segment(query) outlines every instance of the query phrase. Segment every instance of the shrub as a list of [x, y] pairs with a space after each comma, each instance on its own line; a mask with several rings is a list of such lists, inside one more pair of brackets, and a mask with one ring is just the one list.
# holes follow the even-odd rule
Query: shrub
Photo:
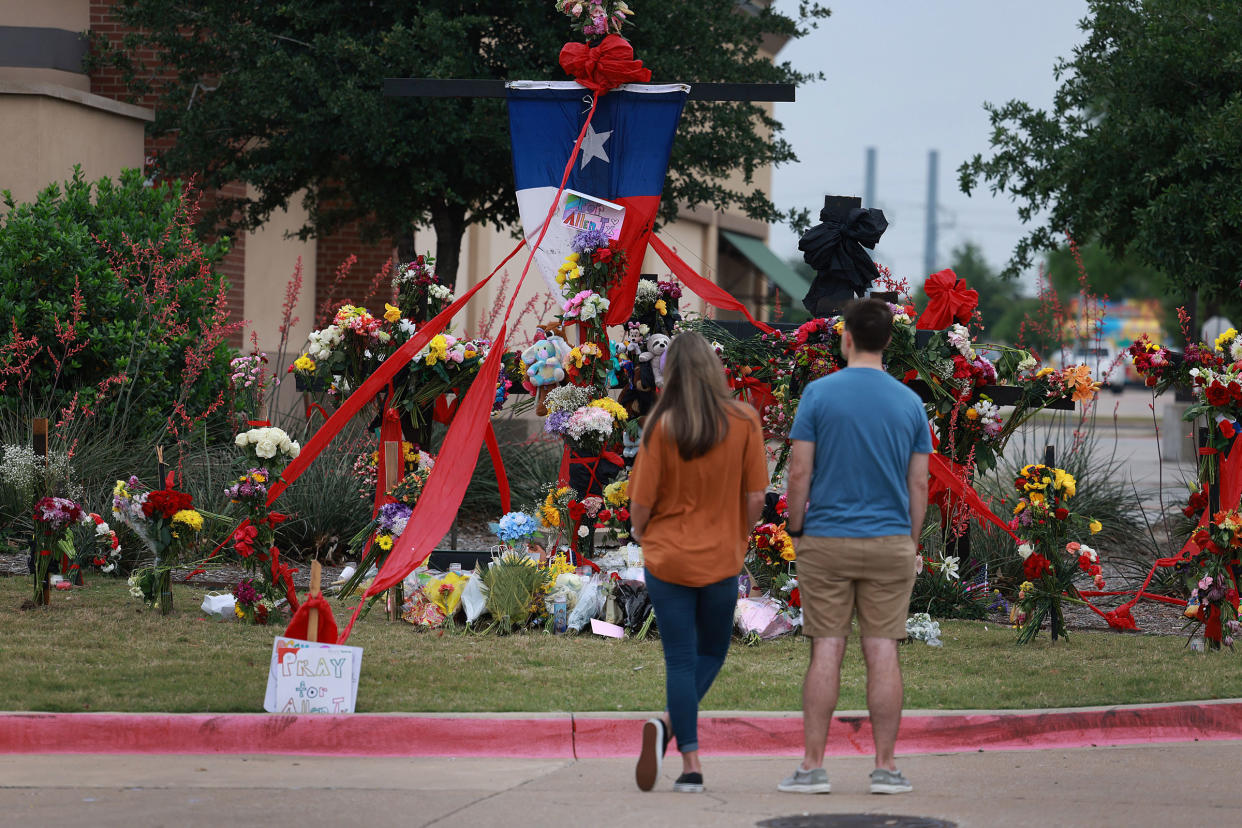
[[7, 190], [2, 196], [8, 213], [0, 219], [0, 391], [0, 410], [11, 415], [40, 407], [61, 425], [92, 413], [128, 435], [151, 434], [162, 427], [181, 432], [212, 410], [227, 385], [230, 352], [225, 340], [237, 323], [227, 322], [227, 285], [212, 269], [227, 249], [227, 243], [202, 245], [192, 228], [198, 202], [177, 184], [149, 188], [137, 170], [125, 170], [118, 181], [105, 178], [91, 184], [76, 167], [72, 178], [61, 186], [52, 183], [31, 202], [18, 204]]

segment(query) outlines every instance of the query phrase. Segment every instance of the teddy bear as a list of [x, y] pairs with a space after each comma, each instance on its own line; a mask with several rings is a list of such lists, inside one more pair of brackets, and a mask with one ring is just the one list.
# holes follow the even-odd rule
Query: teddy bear
[[651, 380], [655, 388], [662, 388], [664, 383], [663, 369], [664, 361], [664, 355], [671, 341], [667, 335], [656, 333], [647, 337], [646, 344], [646, 350], [639, 356], [640, 362], [650, 366]]

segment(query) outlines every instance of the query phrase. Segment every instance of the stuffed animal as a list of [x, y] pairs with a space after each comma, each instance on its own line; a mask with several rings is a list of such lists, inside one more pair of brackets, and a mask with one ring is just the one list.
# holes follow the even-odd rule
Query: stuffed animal
[[663, 369], [664, 361], [664, 355], [671, 341], [667, 335], [661, 334], [652, 334], [646, 340], [646, 351], [640, 356], [640, 360], [648, 362], [651, 366], [655, 387], [662, 388], [664, 383]]
[[565, 340], [554, 334], [540, 336], [541, 332], [536, 334], [536, 341], [523, 351], [521, 358], [526, 368], [527, 379], [522, 384], [533, 393], [539, 387], [558, 385], [564, 381], [565, 375], [562, 362], [571, 350]]

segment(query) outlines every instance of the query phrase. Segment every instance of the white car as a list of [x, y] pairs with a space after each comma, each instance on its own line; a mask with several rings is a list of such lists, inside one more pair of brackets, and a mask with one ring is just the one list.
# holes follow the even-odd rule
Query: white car
[[1059, 355], [1059, 363], [1061, 367], [1081, 364], [1088, 366], [1094, 380], [1114, 393], [1120, 393], [1124, 390], [1125, 380], [1125, 370], [1123, 362], [1126, 354], [1118, 352], [1110, 343], [1100, 343], [1086, 348], [1063, 349]]

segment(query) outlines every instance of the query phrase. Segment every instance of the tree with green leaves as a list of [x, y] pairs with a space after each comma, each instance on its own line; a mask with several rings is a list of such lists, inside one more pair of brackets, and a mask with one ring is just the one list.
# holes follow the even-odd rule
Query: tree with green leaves
[[[159, 99], [152, 135], [176, 139], [157, 159], [161, 176], [196, 177], [210, 190], [235, 181], [253, 185], [253, 196], [220, 199], [206, 220], [253, 229], [298, 196], [310, 213], [301, 238], [328, 234], [355, 220], [370, 238], [396, 238], [408, 257], [413, 224], [428, 224], [436, 230], [438, 272], [447, 282], [455, 279], [462, 236], [469, 225], [513, 226], [517, 220], [505, 105], [497, 99], [417, 99], [384, 97], [381, 87], [384, 77], [567, 79], [556, 58], [571, 29], [551, 0], [505, 4], [472, 0], [303, 0], [297, 4], [258, 0], [202, 0], [193, 4], [151, 0], [122, 0], [114, 11], [134, 31], [119, 48], [98, 38], [96, 61], [118, 65], [135, 95], [155, 94]], [[638, 8], [627, 34], [655, 81], [804, 83], [816, 77], [769, 58], [760, 50], [765, 37], [800, 38], [830, 13], [812, 0], [804, 0], [793, 17], [759, 3], [705, 0], [694, 3], [650, 3]], [[758, 168], [797, 160], [777, 121], [756, 103], [690, 102], [674, 146], [661, 217], [670, 221], [681, 207], [737, 208], [758, 221], [807, 221], [803, 212], [781, 211], [752, 182]], [[145, 66], [136, 55], [153, 49], [159, 62]], [[735, 170], [743, 173], [741, 186], [729, 180]]]
[[1163, 274], [1177, 290], [1198, 289], [1210, 298], [1236, 290], [1242, 265], [1242, 202], [1236, 194], [1242, 175], [1242, 4], [1232, 0], [1090, 0], [1088, 16], [1080, 23], [1087, 39], [1055, 67], [1060, 83], [1051, 111], [1038, 110], [1017, 99], [1002, 106], [985, 105], [992, 122], [991, 157], [976, 156], [959, 169], [961, 189], [968, 194], [985, 183], [993, 193], [1007, 193], [1017, 201], [1021, 220], [1039, 224], [1019, 241], [1005, 274], [1010, 275], [1031, 264], [1035, 253], [1064, 244], [1066, 231], [1076, 239], [1097, 241], [1116, 257], [1126, 256]]

